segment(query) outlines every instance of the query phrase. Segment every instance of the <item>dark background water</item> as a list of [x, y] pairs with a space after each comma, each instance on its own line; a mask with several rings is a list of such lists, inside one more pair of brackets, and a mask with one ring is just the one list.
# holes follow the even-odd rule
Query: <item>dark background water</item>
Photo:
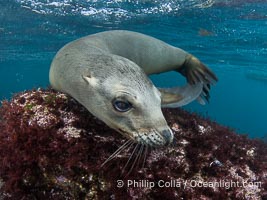
[[[49, 85], [48, 77], [49, 67], [55, 53], [65, 44], [82, 36], [106, 30], [117, 29], [124, 29], [141, 32], [158, 38], [192, 53], [213, 69], [219, 78], [218, 84], [212, 88], [210, 105], [203, 106], [193, 103], [185, 107], [188, 110], [194, 111], [235, 129], [240, 133], [246, 133], [253, 137], [263, 138], [267, 133], [267, 10], [267, 1], [220, 1], [208, 0], [184, 1], [180, 0], [158, 1], [129, 1], [117, 0], [103, 1], [41, 0], [0, 0], [0, 100], [10, 98], [12, 94], [23, 90], [40, 87], [45, 87]], [[174, 86], [182, 83], [182, 78], [172, 71], [166, 74], [151, 76], [152, 79], [157, 86]]]

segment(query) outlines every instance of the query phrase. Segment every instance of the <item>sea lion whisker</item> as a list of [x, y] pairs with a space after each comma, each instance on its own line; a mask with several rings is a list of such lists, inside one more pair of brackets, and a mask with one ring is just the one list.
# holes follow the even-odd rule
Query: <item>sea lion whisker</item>
[[[130, 156], [127, 161], [125, 165], [122, 170], [122, 173], [123, 175], [130, 161], [131, 160], [132, 160], [134, 154], [138, 148], [138, 147], [140, 144], [141, 143], [136, 143], [136, 145]], [[126, 175], [127, 176], [129, 173], [126, 174]]]
[[108, 157], [109, 158], [105, 160], [104, 163], [101, 164], [101, 168], [102, 167], [108, 162], [116, 157], [122, 150], [127, 148], [127, 146], [129, 146], [132, 142], [133, 144], [133, 141], [129, 139], [130, 140], [128, 140], [117, 149], [113, 154]]
[[144, 148], [145, 145], [143, 144], [142, 143], [140, 149], [138, 153], [138, 158], [136, 166], [138, 167], [140, 162], [140, 158], [141, 159]]
[[130, 174], [136, 165], [137, 168], [138, 166], [138, 164], [140, 156], [143, 150], [143, 144], [138, 145], [141, 147], [138, 149], [137, 155], [136, 155], [134, 160], [129, 171], [128, 172], [126, 176]]
[[146, 159], [148, 151], [149, 145], [144, 145], [145, 149], [144, 153], [144, 157], [142, 165], [142, 168], [146, 167], [145, 166]]

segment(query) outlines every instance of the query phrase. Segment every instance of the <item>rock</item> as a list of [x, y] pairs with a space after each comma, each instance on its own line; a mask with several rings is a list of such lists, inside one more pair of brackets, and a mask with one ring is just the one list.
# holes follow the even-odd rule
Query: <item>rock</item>
[[[175, 140], [172, 146], [155, 149], [132, 143], [97, 119], [73, 99], [66, 95], [55, 91], [38, 89], [21, 93], [14, 96], [10, 102], [4, 101], [0, 109], [0, 177], [3, 181], [0, 196], [6, 199], [159, 199], [267, 199], [267, 145], [261, 141], [250, 139], [216, 123], [179, 109], [163, 109], [164, 114], [169, 125], [175, 134]], [[102, 165], [121, 145], [125, 145], [114, 158]]]

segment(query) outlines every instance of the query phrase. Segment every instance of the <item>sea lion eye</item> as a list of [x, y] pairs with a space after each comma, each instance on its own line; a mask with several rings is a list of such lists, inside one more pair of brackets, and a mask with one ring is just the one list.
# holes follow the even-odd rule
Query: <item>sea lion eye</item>
[[132, 104], [128, 101], [126, 100], [116, 99], [113, 101], [113, 105], [114, 109], [120, 112], [126, 112], [132, 108]]

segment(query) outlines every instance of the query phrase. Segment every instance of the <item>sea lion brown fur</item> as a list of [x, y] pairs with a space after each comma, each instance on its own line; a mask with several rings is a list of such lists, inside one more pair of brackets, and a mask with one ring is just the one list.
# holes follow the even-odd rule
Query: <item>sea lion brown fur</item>
[[[146, 35], [134, 32], [117, 30], [119, 31], [108, 31], [90, 35], [74, 41], [64, 46], [56, 55], [51, 65], [49, 77], [52, 87], [57, 90], [67, 93], [78, 101], [94, 115], [111, 127], [121, 133], [128, 138], [132, 140], [146, 145], [155, 146], [165, 145], [171, 143], [173, 139], [173, 134], [166, 122], [161, 110], [161, 106], [171, 107], [175, 107], [187, 104], [197, 98], [202, 101], [209, 98], [209, 88], [211, 83], [217, 81], [216, 76], [194, 56], [178, 48], [169, 45], [159, 40]], [[172, 70], [178, 71], [187, 78], [188, 84], [183, 87], [167, 88], [157, 89], [152, 83], [146, 75], [165, 72]]]

